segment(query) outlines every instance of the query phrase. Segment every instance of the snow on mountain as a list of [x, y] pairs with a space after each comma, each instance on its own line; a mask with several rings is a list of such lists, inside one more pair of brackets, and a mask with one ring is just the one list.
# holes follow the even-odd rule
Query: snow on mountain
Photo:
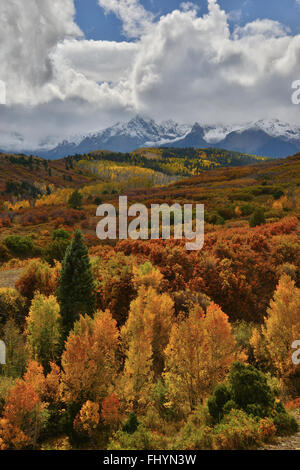
[[117, 136], [126, 136], [132, 138], [136, 138], [145, 140], [145, 142], [154, 143], [160, 142], [162, 139], [167, 140], [171, 140], [183, 137], [192, 127], [184, 125], [182, 126], [171, 120], [165, 121], [159, 124], [157, 124], [153, 119], [146, 119], [140, 116], [137, 116], [126, 123], [118, 123], [111, 127], [95, 134], [89, 135], [90, 138], [102, 138], [103, 142], [106, 142], [109, 138]]
[[221, 141], [226, 138], [227, 135], [234, 131], [238, 131], [241, 127], [240, 125], [223, 126], [221, 125], [211, 126], [207, 126], [203, 125], [202, 127], [204, 131], [204, 138], [208, 143], [213, 144], [217, 143]]
[[76, 135], [57, 144], [55, 137], [47, 137], [36, 149], [24, 150], [24, 140], [20, 134], [0, 135], [0, 149], [35, 154], [48, 158], [59, 158], [77, 153], [88, 153], [95, 150], [107, 150], [119, 152], [128, 152], [141, 147], [157, 147], [161, 146], [178, 147], [207, 147], [211, 146], [272, 157], [285, 156], [295, 153], [300, 150], [300, 127], [282, 122], [277, 119], [271, 120], [261, 120], [240, 125], [209, 125], [196, 123], [192, 125], [185, 125], [179, 124], [172, 120], [165, 121], [158, 123], [151, 119], [138, 115], [127, 122], [119, 122], [112, 126], [102, 130], [84, 135]]
[[300, 140], [300, 127], [298, 126], [279, 121], [278, 119], [267, 121], [269, 120], [262, 120], [255, 122], [254, 126], [262, 130], [272, 137], [277, 137], [284, 138], [288, 140]]
[[234, 131], [240, 134], [243, 132], [250, 130], [260, 130], [272, 137], [279, 137], [283, 139], [290, 140], [300, 140], [300, 128], [299, 126], [283, 122], [277, 119], [271, 120], [263, 120], [251, 122], [238, 126], [232, 126], [232, 128], [228, 127], [229, 132], [226, 132], [225, 138], [230, 132]]
[[214, 143], [218, 143], [227, 137], [230, 133], [235, 132], [240, 134], [251, 129], [256, 130], [261, 130], [267, 134], [272, 137], [279, 137], [283, 139], [290, 140], [300, 140], [300, 127], [295, 125], [288, 124], [277, 119], [272, 120], [261, 120], [247, 123], [242, 125], [236, 124], [237, 125], [224, 126], [220, 125], [212, 126], [207, 126], [203, 125], [204, 133], [204, 137], [207, 142], [212, 144]]
[[51, 158], [58, 158], [69, 154], [89, 152], [95, 150], [107, 150], [125, 152], [131, 151], [139, 147], [148, 146], [159, 146], [165, 144], [171, 144], [179, 139], [183, 138], [191, 131], [191, 126], [185, 125], [181, 125], [171, 120], [157, 123], [152, 119], [148, 119], [138, 115], [126, 123], [119, 122], [110, 127], [95, 133], [90, 133], [75, 140], [70, 139], [62, 142], [54, 148], [42, 155]]

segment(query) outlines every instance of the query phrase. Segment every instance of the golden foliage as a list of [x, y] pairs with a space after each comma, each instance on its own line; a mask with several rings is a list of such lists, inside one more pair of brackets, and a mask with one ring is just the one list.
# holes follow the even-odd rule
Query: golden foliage
[[47, 370], [49, 367], [49, 363], [57, 359], [60, 345], [61, 323], [60, 308], [56, 298], [52, 295], [47, 297], [37, 292], [32, 302], [26, 322], [27, 334], [27, 345], [31, 358], [37, 360]]
[[126, 400], [133, 409], [140, 408], [144, 408], [148, 402], [153, 383], [153, 379], [159, 377], [164, 367], [164, 361], [163, 352], [168, 342], [171, 327], [174, 320], [174, 303], [168, 294], [159, 294], [157, 289], [159, 289], [162, 276], [158, 270], [152, 268], [150, 263], [135, 271], [135, 283], [139, 288], [137, 297], [131, 304], [128, 319], [121, 331], [121, 335], [126, 352], [126, 357], [123, 378], [122, 376], [123, 392]]
[[89, 434], [87, 435], [92, 435], [96, 429], [99, 423], [100, 419], [99, 408], [99, 404], [93, 402], [88, 400], [88, 401], [84, 403], [80, 411], [74, 420], [74, 429], [78, 432], [85, 432]]
[[262, 337], [261, 339], [256, 331], [252, 337], [251, 342], [254, 348], [258, 361], [263, 355], [260, 345], [263, 341], [267, 350], [267, 355], [270, 359], [272, 367], [276, 370], [278, 375], [283, 379], [294, 375], [300, 370], [298, 366], [294, 365], [292, 361], [292, 346], [293, 342], [300, 339], [300, 289], [295, 286], [295, 282], [286, 274], [283, 274], [276, 289], [273, 300], [271, 300], [264, 322], [262, 329]]
[[197, 306], [192, 310], [187, 318], [173, 325], [169, 343], [165, 351], [166, 365], [164, 376], [168, 389], [168, 395], [171, 404], [184, 406], [188, 404], [191, 410], [211, 392], [217, 383], [224, 379], [232, 364], [238, 357], [235, 340], [231, 332], [231, 327], [227, 317], [217, 305], [212, 302], [209, 306], [205, 315], [201, 307]]
[[45, 381], [42, 368], [35, 362], [30, 362], [26, 373], [23, 379], [18, 379], [15, 386], [9, 390], [5, 403], [2, 420], [0, 418], [0, 449], [4, 450], [9, 449], [22, 449], [28, 447], [35, 447], [40, 430], [46, 418], [44, 412], [48, 404], [42, 402], [41, 397], [44, 392]]
[[88, 316], [81, 316], [79, 321], [75, 323], [74, 329], [70, 334], [66, 343], [62, 358], [63, 371], [62, 375], [63, 397], [65, 401], [70, 402], [77, 401], [82, 403], [87, 400], [98, 401], [103, 400], [112, 386], [117, 372], [118, 363], [117, 360], [117, 351], [119, 343], [119, 334], [116, 323], [107, 309], [105, 312], [96, 312], [94, 319]]

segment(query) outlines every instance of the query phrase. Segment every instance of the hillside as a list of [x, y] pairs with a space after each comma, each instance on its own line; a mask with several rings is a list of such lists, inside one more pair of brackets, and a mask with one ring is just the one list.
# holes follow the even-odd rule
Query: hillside
[[[8, 183], [13, 182], [21, 186], [23, 181], [28, 183], [28, 188], [24, 185], [23, 192], [30, 195], [31, 187], [34, 183], [38, 184], [47, 185], [55, 184], [55, 186], [63, 187], [72, 186], [80, 187], [82, 184], [86, 184], [91, 181], [90, 177], [82, 174], [72, 166], [71, 162], [66, 159], [51, 161], [34, 156], [28, 156], [20, 154], [0, 153], [0, 192], [4, 192]], [[11, 193], [16, 192], [12, 186]], [[22, 192], [22, 187], [17, 188]]]
[[[215, 226], [247, 225], [250, 218], [257, 208], [262, 207], [267, 220], [279, 220], [289, 214], [299, 215], [300, 181], [300, 154], [281, 160], [271, 160], [261, 161], [255, 157], [226, 152], [186, 149], [140, 149], [130, 154], [106, 152], [97, 152], [87, 155], [78, 155], [65, 159], [49, 162], [33, 157], [2, 155], [0, 161], [3, 171], [1, 175], [8, 175], [0, 181], [2, 192], [2, 210], [0, 217], [3, 227], [7, 226], [2, 236], [11, 232], [13, 227], [21, 233], [26, 233], [36, 226], [47, 231], [57, 223], [79, 226], [97, 242], [95, 231], [97, 221], [95, 217], [96, 206], [101, 202], [112, 202], [117, 204], [119, 195], [128, 195], [130, 202], [143, 202], [149, 207], [154, 203], [184, 203], [197, 202], [205, 204], [205, 221]], [[81, 192], [85, 210], [74, 212], [67, 208], [68, 199], [76, 187]], [[221, 161], [224, 165], [239, 164], [240, 166], [215, 168]], [[243, 158], [251, 160], [251, 165], [242, 166]], [[197, 176], [189, 176], [197, 171]], [[41, 243], [47, 243], [47, 234], [45, 240]]]
[[260, 157], [239, 152], [210, 148], [180, 148], [166, 147], [158, 148], [150, 147], [148, 148], [141, 148], [129, 153], [102, 151], [96, 151], [81, 155], [75, 155], [71, 158], [77, 162], [81, 161], [85, 161], [88, 169], [88, 164], [95, 162], [112, 162], [116, 164], [122, 164], [136, 166], [151, 169], [169, 175], [175, 175], [179, 177], [184, 177], [197, 175], [212, 169], [222, 167], [237, 167], [265, 161], [267, 157]]
[[[28, 198], [36, 199], [44, 195], [53, 193], [57, 188], [77, 188], [100, 181], [105, 182], [121, 179], [123, 173], [123, 179], [143, 177], [147, 176], [150, 186], [166, 184], [181, 177], [186, 177], [201, 173], [212, 168], [227, 166], [239, 166], [263, 160], [265, 159], [236, 152], [230, 152], [213, 149], [138, 149], [131, 153], [118, 153], [106, 151], [97, 151], [84, 155], [76, 155], [57, 160], [47, 160], [34, 156], [7, 154], [0, 154], [0, 198], [17, 201]], [[144, 181], [140, 180], [140, 187], [144, 187]], [[133, 186], [138, 187], [138, 179]], [[110, 174], [107, 173], [110, 167]]]
[[[16, 184], [26, 176], [46, 187], [46, 194], [33, 194], [24, 190], [22, 195], [2, 194], [4, 200], [0, 206], [0, 334], [13, 348], [5, 366], [0, 366], [4, 414], [19, 409], [19, 387], [31, 407], [32, 387], [42, 384], [41, 406], [49, 409], [37, 446], [42, 449], [113, 448], [165, 448], [202, 449], [225, 449], [265, 447], [277, 437], [297, 432], [297, 421], [287, 412], [300, 409], [299, 370], [291, 364], [291, 347], [284, 347], [275, 363], [269, 354], [277, 348], [278, 336], [284, 345], [290, 345], [295, 326], [299, 325], [300, 285], [300, 243], [299, 239], [300, 199], [300, 154], [283, 160], [265, 161], [245, 166], [214, 168], [191, 177], [166, 174], [137, 164], [161, 164], [165, 150], [142, 149], [132, 154], [115, 154], [100, 152], [59, 161], [46, 172], [46, 163], [33, 157], [28, 164], [24, 156], [3, 158], [2, 164]], [[203, 203], [205, 207], [205, 240], [202, 250], [186, 251], [185, 240], [99, 240], [96, 236], [96, 209], [100, 203], [112, 202], [118, 210], [119, 195], [128, 195], [129, 203], [142, 202], [149, 208], [152, 203]], [[214, 421], [213, 409], [206, 406], [207, 399], [214, 399], [215, 387], [235, 375], [240, 389], [251, 371], [256, 387], [268, 392], [270, 405], [261, 416], [260, 395], [250, 394], [249, 408], [233, 401], [226, 391], [226, 405], [234, 406], [220, 423]], [[196, 153], [167, 150], [172, 170], [182, 171], [181, 163], [192, 163]], [[267, 336], [266, 316], [279, 312], [280, 335]], [[78, 421], [91, 414], [96, 421], [85, 421], [94, 434], [82, 434]], [[72, 315], [67, 339], [60, 320], [67, 318], [63, 308], [67, 305]], [[193, 402], [189, 397], [188, 379], [195, 370], [201, 379], [193, 384]], [[34, 334], [40, 345], [35, 356], [27, 347]], [[137, 418], [142, 424], [131, 435], [124, 431]], [[278, 443], [289, 448], [297, 444], [297, 437]], [[98, 402], [102, 402], [101, 417], [114, 424], [111, 428], [100, 420]], [[55, 345], [63, 341], [64, 350], [49, 347], [47, 341]], [[102, 388], [104, 371], [109, 371], [106, 389]], [[135, 414], [127, 412], [132, 404], [132, 396], [136, 402]], [[58, 287], [63, 282], [67, 286], [61, 299]], [[21, 435], [21, 445], [27, 449], [29, 441]], [[10, 434], [4, 434], [6, 447], [10, 448]], [[280, 378], [285, 380], [284, 389], [276, 388]], [[54, 174], [61, 187], [50, 185]], [[74, 190], [77, 186], [82, 198], [74, 197]], [[251, 440], [243, 441], [243, 433], [251, 434]], [[73, 436], [84, 436], [83, 444]], [[224, 433], [235, 438], [224, 440]], [[267, 339], [267, 348], [259, 347]], [[141, 385], [136, 392], [137, 377]], [[112, 394], [111, 383], [117, 384]], [[68, 269], [61, 269], [61, 261]]]
[[269, 216], [279, 216], [284, 214], [288, 209], [276, 209], [276, 201], [284, 197], [290, 201], [286, 204], [295, 209], [300, 196], [300, 153], [282, 160], [268, 161], [257, 164], [235, 168], [226, 168], [214, 169], [197, 176], [173, 183], [166, 188], [155, 188], [150, 191], [141, 190], [130, 192], [132, 199], [145, 202], [149, 205], [155, 201], [159, 201], [172, 203], [176, 201], [185, 202], [204, 202], [207, 212], [212, 211], [220, 212], [224, 206], [229, 205], [232, 220], [238, 218], [233, 212], [236, 205], [254, 205], [266, 204], [269, 210]]

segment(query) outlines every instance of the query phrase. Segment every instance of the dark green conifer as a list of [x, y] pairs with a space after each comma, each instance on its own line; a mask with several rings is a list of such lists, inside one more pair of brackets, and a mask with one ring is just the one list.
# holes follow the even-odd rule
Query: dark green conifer
[[57, 292], [57, 296], [60, 306], [63, 325], [64, 338], [67, 337], [74, 324], [79, 318], [80, 314], [84, 314], [93, 315], [96, 307], [95, 284], [92, 272], [87, 248], [83, 240], [81, 232], [77, 230], [71, 243], [67, 249], [62, 264], [62, 269]]
[[266, 222], [265, 216], [263, 208], [260, 208], [260, 207], [255, 210], [250, 219], [249, 222], [250, 227], [254, 227], [265, 224]]
[[[83, 197], [82, 196], [78, 190], [75, 190], [71, 195], [68, 201], [68, 205], [73, 209], [81, 209]], [[70, 179], [71, 177], [68, 179]]]

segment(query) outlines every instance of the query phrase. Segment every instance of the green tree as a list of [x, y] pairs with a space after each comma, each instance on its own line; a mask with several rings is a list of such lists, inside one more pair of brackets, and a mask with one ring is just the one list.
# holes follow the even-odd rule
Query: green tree
[[34, 250], [34, 244], [32, 240], [28, 237], [24, 236], [12, 235], [8, 235], [10, 236], [5, 237], [2, 242], [14, 256], [17, 256], [24, 257], [32, 255]]
[[253, 227], [261, 225], [265, 223], [266, 221], [264, 212], [263, 208], [257, 208], [252, 215], [249, 221], [250, 228], [251, 227]]
[[273, 193], [273, 197], [275, 200], [279, 200], [283, 195], [284, 197], [284, 192], [280, 189], [278, 189]]
[[57, 291], [57, 297], [60, 304], [64, 337], [66, 338], [73, 326], [74, 322], [79, 319], [80, 314], [84, 314], [93, 315], [96, 307], [95, 284], [91, 269], [90, 261], [87, 248], [84, 243], [81, 232], [77, 230], [71, 243], [67, 249], [62, 265], [61, 274]]
[[57, 261], [61, 262], [65, 256], [66, 250], [70, 243], [70, 241], [66, 239], [62, 238], [57, 238], [52, 241], [52, 242], [48, 244], [44, 251], [43, 256], [46, 261], [51, 265], [53, 266], [55, 262], [56, 261]]
[[226, 413], [230, 412], [231, 409], [238, 409], [255, 416], [263, 417], [270, 416], [275, 407], [275, 396], [267, 382], [266, 376], [252, 365], [246, 365], [236, 361], [232, 366], [228, 379], [228, 385], [223, 383], [216, 386], [214, 392], [208, 401], [208, 408], [211, 415], [216, 421], [220, 421]]
[[82, 205], [83, 196], [80, 194], [78, 190], [75, 190], [71, 195], [68, 201], [68, 205], [73, 209], [81, 209]]
[[60, 239], [66, 240], [70, 240], [71, 237], [69, 232], [63, 228], [57, 228], [59, 229], [55, 229], [52, 234], [52, 239], [55, 240], [62, 240]]

